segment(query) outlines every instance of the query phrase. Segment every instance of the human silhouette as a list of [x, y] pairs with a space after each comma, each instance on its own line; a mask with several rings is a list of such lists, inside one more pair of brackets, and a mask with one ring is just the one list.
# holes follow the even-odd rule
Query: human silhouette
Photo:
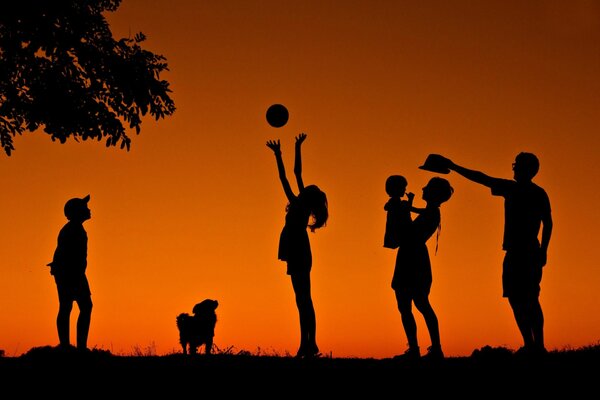
[[328, 219], [328, 204], [326, 194], [316, 185], [304, 186], [302, 175], [301, 147], [307, 136], [304, 132], [295, 137], [295, 155], [294, 172], [299, 191], [298, 196], [294, 193], [286, 176], [279, 140], [267, 140], [267, 145], [275, 154], [279, 175], [288, 203], [286, 209], [285, 224], [280, 234], [278, 252], [278, 259], [287, 262], [287, 274], [290, 275], [299, 314], [300, 328], [300, 345], [296, 355], [297, 358], [308, 358], [321, 355], [316, 340], [316, 317], [311, 292], [311, 283], [310, 274], [312, 266], [312, 253], [307, 228], [314, 232], [325, 225]]
[[70, 341], [70, 317], [74, 302], [78, 303], [79, 315], [77, 321], [76, 346], [78, 350], [86, 351], [91, 318], [92, 308], [91, 292], [86, 274], [87, 262], [87, 251], [88, 237], [82, 223], [91, 218], [91, 213], [88, 207], [90, 195], [81, 198], [73, 198], [67, 201], [64, 207], [64, 213], [68, 221], [59, 232], [57, 243], [52, 262], [47, 265], [51, 267], [50, 272], [54, 277], [57, 288], [59, 303], [59, 309], [56, 322], [59, 340], [59, 348], [68, 349], [72, 348]]
[[404, 354], [394, 357], [401, 360], [414, 361], [421, 359], [421, 355], [417, 335], [417, 326], [412, 310], [413, 303], [424, 319], [430, 336], [431, 344], [424, 358], [436, 361], [444, 358], [441, 344], [438, 319], [429, 299], [430, 290], [432, 285], [432, 271], [427, 242], [432, 235], [441, 228], [441, 215], [440, 206], [452, 196], [454, 190], [446, 179], [439, 177], [432, 177], [422, 191], [422, 198], [427, 204], [408, 227], [406, 234], [401, 236], [402, 239], [398, 248], [394, 272], [391, 285], [394, 291], [399, 312], [408, 343], [408, 348]]
[[538, 172], [540, 166], [539, 159], [533, 153], [520, 152], [512, 165], [513, 180], [491, 177], [479, 171], [472, 170], [456, 164], [447, 158], [443, 159], [449, 169], [472, 181], [490, 188], [492, 195], [504, 197], [504, 229], [502, 247], [505, 252], [503, 263], [502, 278], [503, 297], [507, 298], [512, 309], [515, 320], [523, 340], [523, 345], [517, 353], [534, 356], [546, 353], [544, 341], [544, 317], [539, 298], [543, 267], [546, 265], [548, 248], [553, 228], [550, 200], [545, 190], [532, 181]]
[[[418, 210], [411, 210], [413, 206], [414, 193], [406, 192], [406, 188], [408, 183], [405, 177], [401, 175], [391, 175], [386, 179], [385, 186], [385, 190], [389, 197], [384, 207], [386, 214], [386, 225], [384, 237], [384, 247], [392, 249], [398, 248], [400, 241], [400, 235], [405, 232], [406, 228], [412, 221], [410, 212]], [[406, 193], [407, 199], [402, 199]]]

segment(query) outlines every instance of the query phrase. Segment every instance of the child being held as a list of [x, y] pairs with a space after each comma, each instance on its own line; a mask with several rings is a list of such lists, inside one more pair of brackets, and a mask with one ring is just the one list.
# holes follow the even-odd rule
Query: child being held
[[[384, 248], [397, 249], [400, 245], [402, 239], [402, 235], [408, 228], [412, 221], [410, 211], [416, 212], [420, 211], [413, 207], [414, 193], [406, 193], [407, 182], [406, 177], [399, 175], [392, 175], [387, 178], [385, 185], [386, 192], [389, 196], [389, 200], [385, 204], [384, 209], [387, 213], [386, 218], [386, 227], [384, 237]], [[403, 200], [405, 193], [408, 199]]]

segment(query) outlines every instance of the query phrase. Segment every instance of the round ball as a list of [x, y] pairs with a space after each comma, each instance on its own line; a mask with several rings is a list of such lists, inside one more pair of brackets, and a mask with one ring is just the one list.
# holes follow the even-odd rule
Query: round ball
[[287, 109], [284, 105], [280, 104], [273, 104], [267, 109], [266, 116], [267, 121], [272, 127], [279, 128], [285, 125], [288, 121], [289, 117], [289, 113]]

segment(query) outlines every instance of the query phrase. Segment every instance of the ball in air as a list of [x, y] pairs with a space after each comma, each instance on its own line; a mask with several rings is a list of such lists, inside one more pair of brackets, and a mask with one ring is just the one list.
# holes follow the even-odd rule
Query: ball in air
[[278, 128], [283, 127], [287, 123], [289, 118], [289, 114], [288, 110], [284, 105], [280, 104], [272, 104], [267, 110], [266, 115], [266, 119], [269, 124], [273, 127]]

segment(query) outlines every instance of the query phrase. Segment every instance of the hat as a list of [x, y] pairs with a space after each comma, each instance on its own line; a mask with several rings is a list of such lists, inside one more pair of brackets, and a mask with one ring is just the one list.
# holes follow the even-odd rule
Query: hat
[[447, 174], [451, 171], [448, 167], [448, 162], [449, 160], [442, 156], [437, 154], [429, 154], [426, 159], [424, 164], [418, 167], [427, 171], [445, 174]]
[[64, 209], [64, 213], [67, 218], [70, 219], [78, 213], [82, 208], [87, 207], [87, 204], [90, 199], [90, 194], [82, 198], [73, 198], [68, 200], [65, 204]]

